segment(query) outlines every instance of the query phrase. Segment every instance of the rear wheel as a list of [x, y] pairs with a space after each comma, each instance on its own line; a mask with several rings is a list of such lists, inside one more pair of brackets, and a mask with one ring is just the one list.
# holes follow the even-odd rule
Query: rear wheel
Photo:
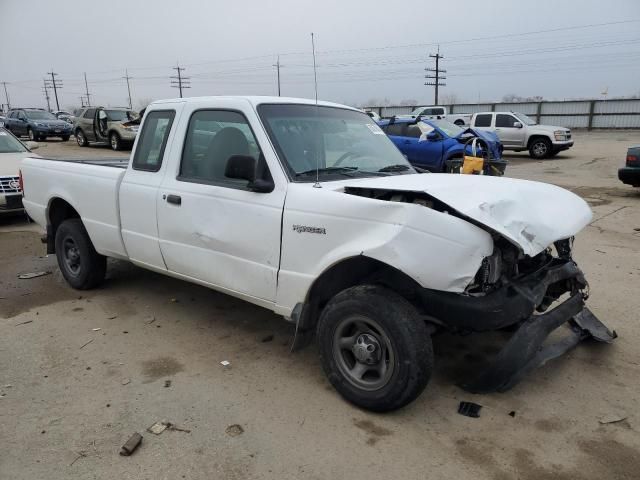
[[529, 146], [529, 152], [531, 157], [537, 159], [541, 159], [545, 158], [550, 155], [551, 149], [551, 143], [549, 139], [540, 137], [532, 140]]
[[121, 150], [122, 146], [122, 142], [119, 136], [116, 132], [112, 132], [109, 137], [111, 149], [115, 151]]
[[88, 142], [86, 138], [86, 137], [81, 129], [79, 129], [75, 132], [76, 140], [79, 146], [84, 147], [88, 146]]
[[81, 220], [77, 218], [72, 218], [61, 223], [56, 231], [55, 242], [56, 254], [59, 267], [65, 279], [69, 285], [76, 289], [84, 290], [96, 287], [103, 281], [106, 273], [106, 257], [97, 253]]
[[381, 412], [398, 409], [413, 401], [425, 388], [430, 378], [433, 366], [433, 355], [431, 339], [424, 322], [411, 304], [395, 292], [380, 286], [362, 285], [344, 290], [333, 298], [323, 310], [318, 324], [317, 339], [322, 366], [330, 382], [345, 399], [365, 409]]
[[27, 131], [28, 137], [30, 141], [37, 141], [39, 140], [39, 136], [35, 133], [33, 129], [29, 127]]

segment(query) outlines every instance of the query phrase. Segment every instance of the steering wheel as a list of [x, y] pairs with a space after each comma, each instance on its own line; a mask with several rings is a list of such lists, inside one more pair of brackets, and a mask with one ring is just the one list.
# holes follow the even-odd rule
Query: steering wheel
[[333, 165], [335, 167], [340, 165], [348, 158], [352, 156], [359, 156], [356, 152], [348, 151], [339, 157]]

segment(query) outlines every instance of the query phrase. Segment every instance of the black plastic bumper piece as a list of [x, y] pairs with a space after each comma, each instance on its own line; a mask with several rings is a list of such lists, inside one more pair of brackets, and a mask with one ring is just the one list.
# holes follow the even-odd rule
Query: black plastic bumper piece
[[[459, 386], [472, 393], [485, 393], [508, 390], [520, 381], [526, 374], [550, 360], [558, 357], [575, 347], [580, 341], [591, 338], [601, 342], [610, 342], [618, 336], [601, 323], [584, 304], [582, 294], [578, 292], [550, 312], [540, 315], [533, 315], [523, 323], [501, 350], [490, 365], [472, 380]], [[555, 343], [542, 346], [549, 334], [565, 323], [569, 325], [568, 334]]]

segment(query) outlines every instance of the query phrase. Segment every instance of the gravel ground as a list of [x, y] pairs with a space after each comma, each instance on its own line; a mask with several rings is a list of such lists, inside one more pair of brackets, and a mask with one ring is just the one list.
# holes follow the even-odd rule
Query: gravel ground
[[[640, 468], [640, 418], [637, 407], [640, 397], [640, 330], [637, 325], [640, 261], [640, 191], [618, 183], [616, 174], [629, 144], [640, 143], [640, 131], [575, 133], [576, 147], [552, 160], [534, 161], [523, 154], [510, 154], [507, 175], [553, 183], [570, 189], [585, 198], [594, 209], [594, 221], [576, 238], [576, 257], [591, 283], [590, 308], [621, 336], [612, 346], [585, 344], [530, 375], [514, 389], [504, 394], [471, 395], [454, 386], [457, 379], [494, 352], [504, 333], [462, 337], [438, 336], [435, 341], [437, 370], [431, 384], [418, 400], [402, 411], [381, 415], [367, 413], [344, 402], [323, 377], [314, 347], [290, 355], [291, 326], [269, 312], [216, 292], [136, 268], [123, 262], [110, 262], [108, 279], [100, 290], [76, 292], [65, 285], [52, 258], [44, 256], [38, 228], [18, 217], [0, 219], [0, 422], [0, 479], [247, 479], [412, 478], [502, 479], [637, 479]], [[101, 147], [80, 149], [75, 143], [50, 141], [36, 152], [44, 156], [127, 156]], [[119, 448], [135, 430], [145, 436], [141, 446], [132, 457], [118, 456]], [[456, 414], [461, 399], [484, 405], [479, 420]], [[191, 432], [168, 430], [156, 436], [145, 429], [163, 419]], [[50, 274], [29, 280], [17, 279], [19, 273], [50, 270]]]

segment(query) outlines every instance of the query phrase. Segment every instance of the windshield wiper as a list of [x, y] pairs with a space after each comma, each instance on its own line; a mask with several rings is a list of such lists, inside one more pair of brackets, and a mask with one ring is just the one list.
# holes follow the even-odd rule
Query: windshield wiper
[[343, 167], [337, 167], [333, 166], [331, 167], [327, 167], [315, 169], [307, 170], [309, 171], [298, 172], [294, 175], [297, 177], [302, 176], [306, 176], [314, 174], [317, 172], [322, 173], [343, 174], [349, 176], [353, 176], [349, 173], [358, 170], [358, 167], [351, 167], [347, 166]]
[[389, 165], [379, 169], [378, 172], [396, 172], [410, 170], [408, 169], [412, 168], [405, 164], [397, 164], [393, 165]]

